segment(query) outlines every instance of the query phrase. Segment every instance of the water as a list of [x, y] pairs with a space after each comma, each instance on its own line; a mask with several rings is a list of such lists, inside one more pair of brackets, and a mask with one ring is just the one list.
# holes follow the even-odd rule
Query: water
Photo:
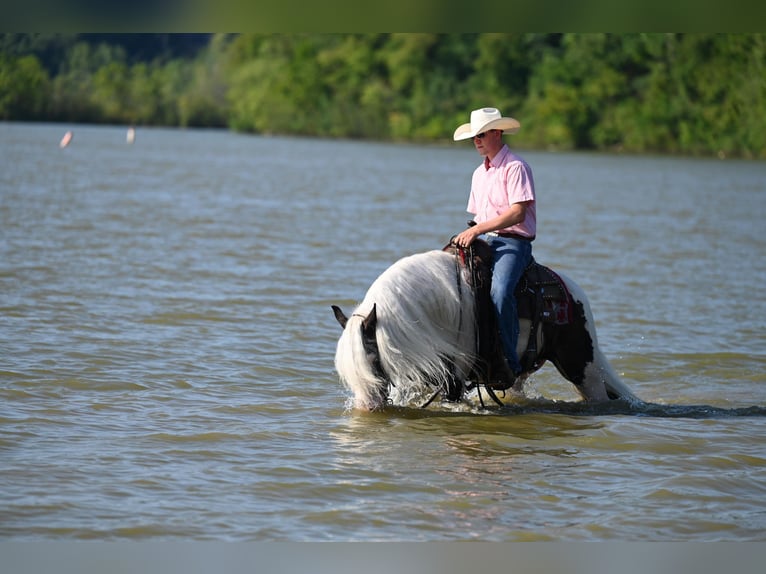
[[61, 150], [57, 144], [69, 126], [0, 124], [0, 538], [7, 540], [426, 541], [473, 540], [496, 541], [763, 541], [766, 537], [766, 355], [764, 351], [766, 163], [579, 154], [523, 153], [535, 170], [539, 199], [536, 259], [570, 275], [589, 293], [603, 350], [631, 389], [648, 404], [638, 409], [585, 407], [550, 365], [532, 377], [528, 402], [484, 413], [469, 409], [397, 409], [375, 414], [350, 413], [332, 364], [339, 329], [329, 305], [352, 309], [378, 274], [404, 254], [440, 247], [465, 224], [468, 178], [479, 158], [469, 145], [421, 146], [238, 135], [221, 131], [139, 129], [133, 146], [125, 142], [125, 128], [75, 126], [73, 143]]

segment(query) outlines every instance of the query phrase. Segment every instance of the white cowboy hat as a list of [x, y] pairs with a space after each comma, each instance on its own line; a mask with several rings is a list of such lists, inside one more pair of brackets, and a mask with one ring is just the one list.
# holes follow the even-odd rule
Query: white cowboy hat
[[453, 137], [455, 141], [470, 139], [481, 133], [494, 129], [501, 130], [506, 133], [516, 133], [520, 127], [520, 123], [516, 119], [509, 117], [502, 117], [500, 111], [495, 108], [481, 108], [471, 112], [470, 119], [470, 123], [463, 124], [456, 129]]

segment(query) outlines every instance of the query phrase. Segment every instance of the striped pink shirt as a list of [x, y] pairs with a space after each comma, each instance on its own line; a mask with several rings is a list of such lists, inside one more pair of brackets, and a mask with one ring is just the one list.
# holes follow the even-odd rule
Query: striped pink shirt
[[467, 212], [474, 214], [476, 223], [481, 223], [496, 217], [505, 211], [513, 204], [523, 202], [530, 202], [527, 207], [525, 220], [521, 223], [502, 230], [522, 235], [526, 237], [534, 237], [536, 233], [536, 201], [533, 175], [530, 166], [519, 156], [511, 152], [505, 143], [492, 161], [485, 157], [485, 161], [477, 167], [473, 174]]

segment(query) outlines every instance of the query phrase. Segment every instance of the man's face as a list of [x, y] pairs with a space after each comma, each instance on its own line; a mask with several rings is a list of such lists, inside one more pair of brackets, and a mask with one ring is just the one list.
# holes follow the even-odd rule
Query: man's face
[[473, 141], [476, 149], [479, 154], [483, 156], [488, 156], [491, 158], [502, 148], [502, 130], [490, 130], [474, 136]]

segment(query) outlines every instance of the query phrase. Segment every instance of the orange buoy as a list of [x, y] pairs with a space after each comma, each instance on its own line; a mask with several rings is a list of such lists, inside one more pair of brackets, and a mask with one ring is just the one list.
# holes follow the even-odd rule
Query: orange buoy
[[60, 142], [60, 148], [65, 148], [70, 143], [73, 138], [73, 132], [71, 131], [67, 131], [64, 135]]

